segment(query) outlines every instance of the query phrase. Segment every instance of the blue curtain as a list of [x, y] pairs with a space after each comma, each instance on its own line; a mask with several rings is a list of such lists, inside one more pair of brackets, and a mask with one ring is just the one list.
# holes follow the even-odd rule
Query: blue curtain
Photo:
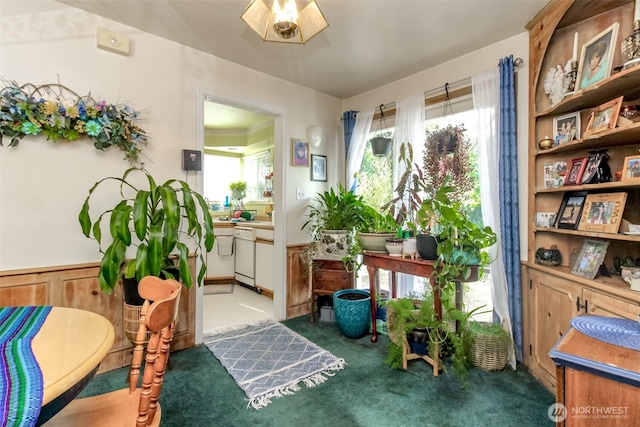
[[518, 360], [522, 361], [523, 350], [522, 345], [522, 309], [520, 259], [519, 224], [518, 183], [516, 112], [515, 82], [513, 56], [509, 56], [499, 61], [500, 78], [500, 112], [499, 135], [500, 154], [499, 163], [499, 191], [502, 243], [502, 247], [507, 283], [509, 310]]
[[349, 150], [349, 146], [351, 138], [355, 125], [356, 119], [356, 115], [357, 111], [350, 110], [343, 113], [344, 140], [345, 142], [345, 159]]

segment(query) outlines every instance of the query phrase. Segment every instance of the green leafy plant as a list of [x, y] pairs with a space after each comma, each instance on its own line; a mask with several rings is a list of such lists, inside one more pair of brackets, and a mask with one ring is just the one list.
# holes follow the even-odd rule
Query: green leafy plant
[[26, 135], [45, 135], [48, 140], [56, 141], [63, 139], [72, 142], [85, 136], [92, 140], [95, 148], [99, 150], [105, 150], [112, 146], [117, 146], [125, 155], [125, 159], [132, 165], [138, 165], [142, 146], [147, 145], [147, 137], [144, 130], [134, 124], [139, 114], [126, 104], [109, 104], [103, 101], [96, 101], [88, 95], [82, 97], [60, 84], [50, 84], [38, 86], [27, 84], [20, 86], [15, 82], [9, 82], [0, 92], [0, 146], [4, 137], [10, 138], [9, 146], [16, 147]]
[[424, 189], [424, 177], [422, 169], [414, 161], [413, 148], [411, 144], [407, 142], [400, 145], [398, 157], [399, 163], [404, 163], [404, 173], [400, 176], [394, 192], [397, 195], [382, 206], [382, 210], [389, 213], [399, 227], [405, 227], [411, 229], [415, 234], [418, 230], [416, 219], [416, 213], [421, 208]]
[[496, 233], [488, 226], [483, 227], [479, 226], [470, 220], [463, 211], [460, 202], [451, 200], [449, 196], [454, 190], [446, 179], [432, 197], [425, 198], [417, 214], [417, 220], [419, 224], [431, 224], [436, 217], [436, 224], [432, 226], [431, 232], [437, 236], [437, 250], [438, 258], [434, 264], [434, 272], [432, 277], [443, 286], [460, 278], [467, 280], [474, 269], [483, 271], [492, 261], [487, 249], [497, 242]]
[[433, 195], [444, 185], [446, 179], [456, 189], [456, 193], [451, 194], [451, 199], [458, 201], [466, 199], [474, 188], [474, 177], [475, 171], [471, 159], [472, 148], [470, 140], [465, 136], [466, 128], [461, 124], [449, 124], [443, 127], [427, 133], [424, 148], [423, 158], [424, 188], [428, 194]]
[[229, 188], [232, 192], [236, 192], [237, 198], [244, 198], [246, 191], [247, 187], [247, 183], [243, 181], [239, 181], [237, 182], [233, 182], [229, 184]]
[[[204, 254], [211, 251], [214, 242], [213, 225], [205, 199], [184, 181], [170, 179], [159, 186], [146, 169], [138, 168], [130, 168], [124, 172], [123, 177], [107, 177], [95, 183], [91, 188], [78, 217], [84, 236], [97, 240], [102, 257], [98, 278], [102, 292], [110, 294], [122, 276], [126, 249], [131, 246], [137, 247], [135, 258], [129, 261], [124, 268], [124, 276], [128, 278], [134, 277], [138, 280], [147, 275], [158, 276], [162, 273], [165, 277], [173, 278], [172, 269], [176, 267], [171, 258], [177, 258], [180, 280], [187, 287], [192, 287], [193, 279], [188, 264], [189, 248], [185, 241], [195, 243], [195, 256], [199, 254], [202, 266], [197, 277], [197, 283], [201, 283], [206, 271]], [[120, 199], [114, 207], [102, 212], [93, 223], [90, 214], [90, 199], [98, 189], [111, 182], [115, 182]], [[108, 236], [110, 240], [107, 247], [103, 250], [104, 239], [102, 227], [103, 219], [108, 222]], [[142, 179], [135, 180], [133, 174], [143, 174]], [[147, 183], [145, 188], [138, 186], [138, 182]]]

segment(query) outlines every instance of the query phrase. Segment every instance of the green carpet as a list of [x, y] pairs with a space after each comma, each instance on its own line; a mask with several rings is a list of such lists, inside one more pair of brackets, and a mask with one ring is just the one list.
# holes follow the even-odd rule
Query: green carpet
[[[347, 366], [328, 381], [313, 388], [300, 390], [294, 395], [276, 399], [267, 407], [257, 411], [247, 408], [246, 396], [206, 347], [202, 346], [173, 353], [171, 357], [173, 368], [167, 372], [160, 400], [162, 407], [162, 426], [291, 426], [319, 427], [336, 426], [435, 426], [439, 427], [456, 426], [554, 426], [547, 415], [547, 408], [555, 401], [554, 396], [521, 367], [518, 371], [487, 372], [474, 368], [470, 369], [468, 393], [464, 391], [450, 368], [449, 373], [433, 378], [430, 365], [421, 360], [410, 361], [408, 371], [394, 370], [385, 365], [387, 336], [380, 336], [378, 344], [372, 344], [369, 336], [356, 341], [343, 337], [334, 323], [309, 323], [308, 315], [283, 322], [287, 326], [337, 356], [345, 359]], [[124, 368], [96, 376], [80, 396], [87, 396], [102, 393], [124, 387], [128, 369]]]

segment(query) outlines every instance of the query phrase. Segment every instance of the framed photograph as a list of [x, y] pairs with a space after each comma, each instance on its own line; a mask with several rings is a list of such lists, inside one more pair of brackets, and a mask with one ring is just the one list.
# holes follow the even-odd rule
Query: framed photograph
[[580, 131], [581, 125], [579, 112], [575, 112], [573, 113], [553, 118], [553, 130], [554, 146], [562, 145], [576, 139], [580, 139]]
[[565, 193], [564, 197], [557, 215], [557, 220], [556, 227], [564, 229], [576, 229], [578, 225], [584, 205], [587, 195], [587, 191], [582, 191], [580, 192], [575, 192]]
[[292, 139], [292, 165], [296, 166], [309, 167], [309, 143], [307, 142], [295, 139]]
[[327, 182], [327, 156], [321, 155], [311, 154], [311, 181], [320, 181]]
[[617, 47], [617, 38], [619, 23], [615, 23], [584, 44], [582, 48], [580, 58], [578, 62], [578, 69], [576, 81], [577, 91], [582, 90], [609, 77], [611, 74], [614, 51]]
[[549, 162], [544, 164], [544, 188], [558, 188], [563, 186], [565, 178], [567, 171], [567, 161], [558, 161], [556, 162]]
[[640, 182], [640, 155], [636, 155], [634, 156], [629, 156], [625, 157], [623, 170], [622, 174], [621, 181], [630, 182]]
[[555, 227], [556, 220], [557, 214], [556, 212], [536, 212], [535, 217], [535, 223], [536, 227], [542, 228], [546, 228]]
[[588, 162], [588, 157], [584, 157], [580, 158], [572, 159], [568, 167], [568, 172], [565, 178], [564, 185], [579, 185], [581, 181], [582, 176], [587, 166]]
[[627, 197], [627, 193], [623, 192], [617, 193], [587, 194], [578, 229], [580, 230], [609, 233], [618, 233]]
[[589, 120], [585, 131], [585, 135], [591, 135], [615, 128], [624, 96], [622, 96], [601, 105], [590, 114]]
[[579, 276], [584, 277], [588, 279], [593, 280], [597, 274], [604, 260], [609, 243], [608, 241], [602, 241], [590, 239], [586, 239], [578, 256], [575, 263], [572, 267], [572, 273]]

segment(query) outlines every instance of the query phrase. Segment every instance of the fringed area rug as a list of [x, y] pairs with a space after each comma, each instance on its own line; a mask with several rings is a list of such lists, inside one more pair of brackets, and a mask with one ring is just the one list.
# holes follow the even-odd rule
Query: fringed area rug
[[337, 371], [344, 369], [345, 361], [336, 357], [278, 322], [272, 320], [268, 320], [257, 324], [245, 326], [235, 330], [204, 337], [203, 342], [226, 369], [249, 398], [247, 407], [251, 406], [257, 410], [271, 404], [271, 399], [293, 394], [300, 389], [300, 382], [310, 388], [324, 382]]

